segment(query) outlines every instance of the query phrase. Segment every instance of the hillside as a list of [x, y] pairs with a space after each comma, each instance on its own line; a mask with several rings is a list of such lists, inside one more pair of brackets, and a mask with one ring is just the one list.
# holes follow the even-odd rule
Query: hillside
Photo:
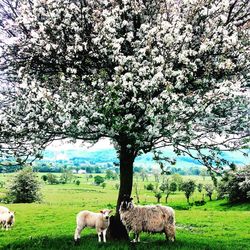
[[[73, 166], [90, 165], [101, 165], [112, 164], [117, 161], [117, 156], [115, 150], [111, 148], [105, 149], [90, 150], [86, 149], [78, 149], [80, 148], [72, 149], [58, 150], [58, 148], [48, 148], [44, 153], [44, 157], [41, 161], [45, 163], [55, 163], [69, 165]], [[164, 155], [174, 159], [176, 157], [177, 161], [175, 167], [181, 168], [184, 167], [198, 167], [202, 165], [195, 160], [188, 156], [176, 156], [175, 153], [169, 148], [163, 149]], [[238, 165], [244, 165], [250, 163], [250, 157], [244, 157], [240, 152], [236, 151], [234, 152], [223, 152], [222, 156], [226, 159], [233, 162]], [[135, 166], [149, 167], [155, 165], [152, 153], [148, 153], [137, 157], [135, 161]]]

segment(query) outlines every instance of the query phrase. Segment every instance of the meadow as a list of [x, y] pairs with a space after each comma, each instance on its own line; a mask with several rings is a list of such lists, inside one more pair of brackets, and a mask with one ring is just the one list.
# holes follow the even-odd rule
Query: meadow
[[[250, 249], [250, 204], [240, 204], [233, 206], [229, 205], [226, 200], [216, 200], [216, 194], [213, 195], [213, 200], [210, 202], [206, 196], [207, 203], [202, 206], [188, 206], [183, 192], [177, 192], [169, 196], [168, 205], [173, 207], [176, 211], [177, 231], [175, 243], [167, 243], [163, 234], [149, 234], [143, 233], [141, 236], [141, 243], [116, 242], [98, 243], [96, 233], [94, 229], [85, 229], [82, 233], [81, 241], [79, 246], [75, 246], [73, 240], [73, 236], [75, 228], [75, 217], [78, 212], [85, 209], [97, 212], [103, 208], [109, 208], [115, 210], [115, 207], [118, 191], [114, 185], [119, 181], [106, 181], [107, 185], [105, 188], [100, 187], [93, 184], [93, 179], [87, 180], [85, 175], [77, 175], [81, 183], [78, 187], [75, 183], [66, 184], [50, 185], [42, 183], [42, 189], [43, 199], [41, 203], [23, 204], [8, 204], [7, 206], [16, 213], [16, 222], [12, 230], [8, 231], [0, 230], [0, 249], [76, 249], [144, 249], [148, 248], [153, 249], [235, 249]], [[139, 188], [141, 204], [156, 204], [156, 199], [152, 191], [145, 190], [144, 185], [150, 183], [155, 184], [152, 176], [145, 182], [139, 181]], [[209, 176], [204, 180], [200, 177], [186, 176], [185, 179], [191, 178], [195, 179], [196, 183], [208, 183], [212, 181]], [[197, 190], [190, 199], [190, 203], [201, 199], [201, 195]], [[11, 174], [1, 174], [0, 179], [6, 183], [11, 178]], [[6, 191], [5, 188], [0, 188], [0, 198], [4, 196]], [[164, 196], [161, 201], [161, 204], [165, 204]], [[41, 174], [37, 174], [40, 179]]]

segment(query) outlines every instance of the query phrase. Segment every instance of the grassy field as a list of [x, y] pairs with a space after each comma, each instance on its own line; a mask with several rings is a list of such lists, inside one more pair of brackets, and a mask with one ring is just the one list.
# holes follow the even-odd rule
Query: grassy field
[[[101, 249], [144, 249], [148, 248], [153, 249], [215, 249], [250, 249], [250, 204], [242, 204], [235, 206], [230, 206], [224, 201], [219, 201], [215, 200], [216, 193], [213, 201], [209, 201], [203, 206], [197, 206], [189, 207], [182, 192], [170, 195], [168, 204], [176, 209], [177, 230], [176, 243], [166, 243], [164, 235], [158, 234], [142, 234], [141, 243], [136, 244], [124, 242], [107, 242], [106, 244], [97, 242], [97, 236], [94, 229], [86, 229], [83, 231], [81, 241], [79, 246], [74, 246], [73, 240], [73, 236], [75, 228], [75, 216], [80, 210], [87, 209], [94, 211], [98, 211], [103, 208], [111, 208], [115, 209], [115, 205], [118, 192], [115, 187], [116, 181], [108, 181], [106, 187], [104, 188], [93, 185], [93, 179], [86, 180], [86, 176], [78, 176], [81, 183], [78, 187], [76, 184], [42, 185], [43, 200], [41, 203], [25, 204], [12, 204], [6, 205], [12, 210], [16, 211], [16, 223], [12, 230], [8, 231], [0, 230], [0, 249]], [[147, 182], [140, 181], [140, 199], [142, 204], [153, 204], [157, 202], [152, 192], [144, 189], [144, 185], [150, 182], [154, 184], [153, 177]], [[195, 192], [190, 201], [201, 200], [201, 193]], [[0, 175], [0, 179], [7, 183], [11, 175], [10, 174]], [[184, 177], [187, 178], [194, 178], [197, 183], [204, 182], [201, 177]], [[3, 197], [6, 190], [3, 187], [0, 191], [0, 197]], [[210, 182], [210, 178], [207, 176], [205, 182]], [[163, 197], [162, 205], [165, 199]]]

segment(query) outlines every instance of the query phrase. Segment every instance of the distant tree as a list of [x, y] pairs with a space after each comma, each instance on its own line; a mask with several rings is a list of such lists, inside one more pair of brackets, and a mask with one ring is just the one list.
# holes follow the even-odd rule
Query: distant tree
[[7, 197], [9, 201], [11, 200], [12, 202], [17, 203], [30, 203], [34, 202], [39, 201], [41, 200], [40, 185], [40, 184], [36, 175], [29, 166], [18, 172], [17, 173], [10, 182], [10, 184], [7, 193]]
[[198, 191], [201, 193], [203, 189], [203, 184], [201, 183], [200, 182], [197, 186]]
[[150, 191], [154, 190], [154, 185], [151, 183], [150, 183], [146, 185], [146, 190], [150, 190]]
[[104, 189], [105, 188], [107, 184], [104, 182], [103, 182], [99, 185]]
[[102, 173], [101, 168], [97, 166], [94, 168], [95, 173]]
[[200, 176], [202, 176], [204, 182], [206, 176], [208, 176], [209, 175], [207, 171], [207, 168], [203, 167], [200, 172]]
[[247, 166], [241, 169], [237, 169], [233, 171], [228, 172], [224, 178], [222, 178], [222, 179], [218, 186], [218, 194], [219, 198], [228, 198], [230, 203], [245, 202], [250, 202], [250, 165]]
[[[201, 183], [200, 182], [197, 186], [198, 191], [201, 195], [203, 188], [203, 184]], [[204, 200], [204, 198], [202, 195], [202, 200]]]
[[140, 199], [139, 194], [140, 196], [139, 185], [138, 181], [139, 180], [135, 181], [133, 185], [136, 197], [137, 201], [137, 203], [140, 203]]
[[88, 183], [89, 179], [93, 178], [93, 175], [91, 174], [86, 174], [86, 179]]
[[76, 180], [75, 183], [78, 187], [80, 184], [80, 180]]
[[110, 180], [110, 179], [115, 180], [119, 179], [118, 178], [117, 174], [111, 170], [106, 170], [106, 172], [105, 179]]
[[164, 192], [165, 196], [165, 202], [167, 203], [168, 202], [168, 198], [171, 192], [169, 188], [168, 180], [166, 181], [160, 185], [159, 189], [163, 192]]
[[159, 188], [165, 195], [165, 201], [167, 204], [169, 196], [172, 192], [173, 193], [177, 191], [177, 186], [176, 182], [171, 182], [170, 179], [166, 179], [160, 186]]
[[154, 179], [155, 177], [155, 182], [158, 183], [160, 182], [160, 172], [158, 170], [154, 170], [153, 173]]
[[87, 168], [86, 166], [86, 173], [93, 173], [94, 171], [93, 167], [88, 166]]
[[200, 175], [200, 171], [201, 173], [200, 168], [195, 167], [191, 167], [189, 170], [190, 174], [193, 175]]
[[206, 184], [204, 188], [205, 188], [206, 194], [209, 198], [211, 202], [212, 198], [212, 195], [214, 190], [214, 186], [211, 184]]
[[41, 178], [45, 183], [48, 179], [48, 176], [46, 175], [42, 175]]
[[142, 167], [135, 166], [133, 170], [134, 173], [139, 173], [144, 170], [143, 169]]
[[47, 180], [48, 184], [52, 184], [51, 185], [55, 184], [59, 184], [59, 182], [55, 174], [50, 173], [46, 176], [48, 177]]
[[162, 197], [162, 192], [158, 190], [155, 190], [153, 191], [158, 203], [160, 203], [160, 201]]
[[72, 181], [73, 177], [73, 176], [72, 172], [68, 170], [63, 170], [65, 171], [61, 174], [60, 179], [60, 183], [65, 184], [66, 184]]
[[177, 191], [177, 183], [175, 182], [171, 182], [170, 185], [170, 190], [173, 194], [174, 193]]
[[99, 185], [105, 181], [105, 179], [101, 176], [98, 175], [94, 177], [94, 183], [97, 185]]
[[183, 190], [187, 199], [188, 204], [189, 203], [189, 199], [192, 194], [194, 193], [195, 189], [195, 182], [193, 180], [189, 180], [182, 183], [182, 192]]
[[146, 180], [148, 180], [148, 176], [145, 170], [143, 169], [142, 171], [141, 169], [140, 176], [143, 182]]
[[183, 182], [183, 177], [179, 174], [173, 174], [171, 177], [172, 181], [176, 183], [177, 183], [178, 188], [179, 192], [181, 190], [181, 186]]

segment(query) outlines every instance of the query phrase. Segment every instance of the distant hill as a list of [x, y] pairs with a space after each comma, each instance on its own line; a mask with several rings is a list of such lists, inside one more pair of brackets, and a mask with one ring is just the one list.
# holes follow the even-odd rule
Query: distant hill
[[[71, 149], [61, 150], [50, 148], [44, 152], [44, 157], [41, 162], [48, 163], [59, 163], [67, 165], [73, 165], [77, 166], [86, 165], [94, 165], [113, 164], [114, 162], [118, 162], [117, 156], [115, 150], [111, 148], [107, 149], [90, 150], [82, 149]], [[174, 152], [169, 147], [163, 150], [165, 156], [177, 159], [176, 167], [193, 167], [202, 166], [199, 162], [188, 156], [176, 156]], [[226, 159], [233, 162], [238, 165], [250, 164], [250, 157], [244, 157], [239, 151], [231, 152], [226, 151], [221, 154]], [[137, 157], [135, 161], [135, 166], [150, 167], [148, 166], [156, 165], [152, 158], [152, 153], [148, 153]]]

